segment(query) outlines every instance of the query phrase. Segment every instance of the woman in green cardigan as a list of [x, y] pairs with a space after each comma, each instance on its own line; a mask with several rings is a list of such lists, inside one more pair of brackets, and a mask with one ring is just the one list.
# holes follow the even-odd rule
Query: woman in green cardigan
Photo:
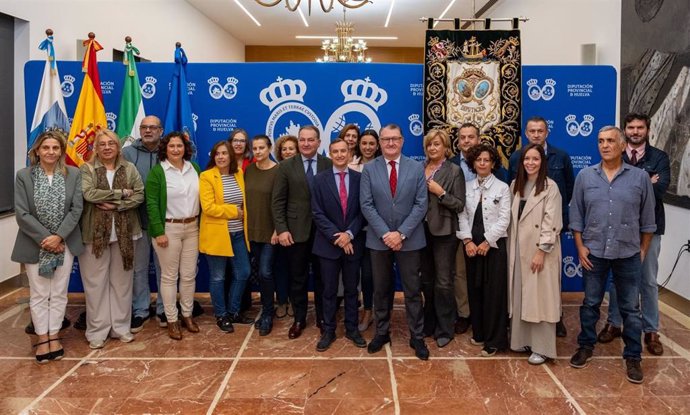
[[199, 332], [199, 328], [192, 318], [193, 301], [195, 290], [199, 235], [198, 217], [200, 212], [199, 201], [199, 165], [190, 161], [192, 154], [192, 146], [187, 137], [181, 132], [171, 132], [161, 139], [158, 156], [161, 163], [152, 168], [146, 182], [146, 202], [149, 221], [149, 233], [155, 241], [153, 245], [161, 266], [161, 278], [160, 291], [168, 324], [168, 334], [172, 339], [181, 340], [182, 336], [176, 304], [178, 280], [179, 274], [179, 288], [182, 322], [189, 332], [195, 333]]

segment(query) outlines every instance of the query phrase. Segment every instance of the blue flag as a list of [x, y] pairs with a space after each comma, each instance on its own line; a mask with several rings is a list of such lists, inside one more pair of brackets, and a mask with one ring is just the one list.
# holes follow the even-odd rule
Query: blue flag
[[47, 54], [43, 76], [32, 122], [29, 133], [28, 143], [28, 149], [32, 146], [37, 137], [43, 132], [49, 129], [60, 129], [68, 133], [70, 127], [63, 96], [61, 86], [53, 44], [53, 35], [46, 38], [39, 46], [39, 50], [45, 50]]
[[196, 159], [196, 150], [197, 146], [195, 132], [193, 116], [187, 86], [186, 65], [188, 60], [184, 51], [180, 46], [176, 46], [175, 55], [175, 64], [167, 106], [164, 124], [164, 130], [166, 134], [173, 131], [179, 131], [185, 133], [192, 144], [193, 152], [193, 159]]

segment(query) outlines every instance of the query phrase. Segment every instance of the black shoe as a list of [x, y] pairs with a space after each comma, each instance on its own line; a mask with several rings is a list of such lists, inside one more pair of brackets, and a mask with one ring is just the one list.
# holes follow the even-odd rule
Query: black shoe
[[224, 316], [222, 317], [217, 317], [216, 319], [216, 323], [219, 328], [223, 331], [228, 333], [232, 333], [234, 332], [234, 328], [228, 316]]
[[236, 314], [231, 314], [229, 317], [230, 321], [234, 324], [253, 324], [255, 320], [252, 318], [240, 313], [234, 313]]
[[592, 350], [581, 347], [577, 349], [575, 354], [571, 357], [570, 362], [571, 367], [580, 369], [587, 367], [588, 363], [592, 358], [593, 352]]
[[259, 324], [259, 328], [258, 326], [260, 336], [266, 336], [271, 333], [273, 325], [272, 322], [272, 318], [269, 314], [268, 316], [264, 316], [260, 319], [258, 320]]
[[87, 326], [86, 319], [86, 311], [85, 311], [81, 313], [80, 314], [77, 320], [74, 324], [74, 328], [78, 329], [79, 330], [86, 330]]
[[141, 317], [137, 316], [133, 316], [131, 320], [131, 324], [130, 331], [132, 333], [136, 333], [140, 332], [143, 328], [143, 326], [145, 319]]
[[428, 360], [429, 356], [429, 351], [423, 339], [411, 339], [409, 343], [410, 347], [414, 349], [416, 357], [422, 360]]
[[327, 350], [335, 340], [336, 338], [335, 333], [328, 331], [326, 331], [321, 337], [318, 343], [317, 342], [316, 350], [319, 352], [323, 352]]
[[640, 360], [630, 358], [626, 358], [626, 375], [628, 381], [632, 383], [639, 384], [643, 383], [643, 374]]
[[567, 336], [567, 330], [563, 322], [562, 317], [559, 321], [556, 326], [556, 336], [559, 337], [563, 338]]
[[162, 314], [157, 314], [157, 317], [160, 329], [161, 328], [167, 328], [168, 326], [167, 315], [166, 317], [165, 313], [160, 313]]
[[35, 335], [35, 329], [32, 321], [30, 319], [30, 321], [25, 328], [25, 334], [30, 335]]
[[463, 317], [458, 317], [456, 321], [454, 329], [456, 334], [463, 334], [467, 332], [470, 327], [470, 322], [469, 318]]
[[367, 344], [363, 337], [361, 336], [360, 332], [355, 330], [355, 331], [350, 332], [346, 332], [346, 333], [345, 337], [353, 342], [354, 345], [359, 348], [363, 348], [367, 346]]
[[199, 302], [195, 300], [193, 303], [192, 317], [196, 317], [200, 316], [204, 314], [204, 310], [200, 303]]
[[391, 343], [391, 339], [389, 334], [385, 335], [376, 335], [368, 345], [367, 349], [369, 354], [377, 353], [384, 347], [386, 343]]

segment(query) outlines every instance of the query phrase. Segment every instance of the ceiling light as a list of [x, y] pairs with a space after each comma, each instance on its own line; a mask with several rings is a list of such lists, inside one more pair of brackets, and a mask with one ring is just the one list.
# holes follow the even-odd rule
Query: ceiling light
[[[398, 40], [398, 36], [352, 36], [353, 39], [372, 40]], [[338, 36], [325, 35], [298, 35], [294, 37], [297, 39], [334, 39]]]
[[309, 25], [307, 21], [305, 16], [302, 11], [301, 8], [297, 8], [298, 12], [305, 26], [305, 27], [309, 27]]
[[395, 2], [395, 0], [391, 0], [390, 8], [389, 9], [386, 20], [384, 26], [386, 28], [388, 28], [390, 19], [392, 14], [393, 9]]
[[447, 13], [453, 5], [454, 4], [456, 0], [451, 0], [448, 5], [444, 10], [440, 16], [434, 24], [434, 29], [439, 22], [439, 20], [443, 19]]
[[260, 27], [261, 25], [259, 21], [239, 2], [239, 0], [234, 0], [234, 1], [244, 12], [246, 14], [253, 20], [256, 25]]

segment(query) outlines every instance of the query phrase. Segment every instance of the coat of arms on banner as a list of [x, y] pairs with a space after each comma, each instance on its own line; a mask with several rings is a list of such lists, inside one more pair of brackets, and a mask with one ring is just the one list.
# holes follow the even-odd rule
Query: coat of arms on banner
[[490, 143], [496, 147], [506, 168], [510, 156], [520, 141], [521, 69], [520, 39], [518, 30], [427, 30], [425, 58], [424, 119], [425, 133], [434, 128], [443, 129], [450, 132], [453, 150], [457, 148], [457, 129], [464, 123], [473, 123], [479, 128], [482, 141]]

